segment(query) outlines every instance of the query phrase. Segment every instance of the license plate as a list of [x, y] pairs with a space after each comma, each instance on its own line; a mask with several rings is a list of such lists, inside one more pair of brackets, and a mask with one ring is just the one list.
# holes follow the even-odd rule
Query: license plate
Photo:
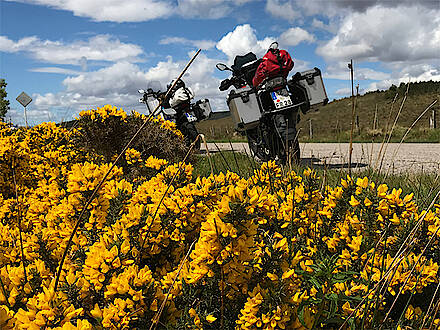
[[193, 113], [190, 113], [186, 112], [185, 114], [187, 118], [188, 122], [193, 122], [197, 121], [197, 119]]
[[271, 92], [272, 98], [276, 108], [278, 109], [286, 107], [292, 105], [293, 103], [290, 97], [290, 95], [286, 96], [276, 92]]

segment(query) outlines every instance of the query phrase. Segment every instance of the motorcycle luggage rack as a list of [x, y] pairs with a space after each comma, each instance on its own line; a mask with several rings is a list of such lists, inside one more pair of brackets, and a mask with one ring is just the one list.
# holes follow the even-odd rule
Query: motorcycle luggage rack
[[287, 85], [287, 80], [283, 77], [274, 77], [276, 78], [272, 78], [268, 79], [260, 85], [262, 87], [257, 89], [261, 90], [275, 90], [279, 88], [281, 88]]

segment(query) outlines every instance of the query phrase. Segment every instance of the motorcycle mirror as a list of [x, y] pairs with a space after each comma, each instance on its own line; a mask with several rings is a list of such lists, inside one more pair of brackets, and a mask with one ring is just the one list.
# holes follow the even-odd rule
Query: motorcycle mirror
[[273, 49], [274, 50], [278, 49], [278, 47], [279, 45], [277, 41], [273, 42], [270, 46], [269, 49]]
[[216, 63], [216, 68], [221, 71], [223, 71], [227, 70], [232, 71], [228, 66], [222, 63], [218, 63], [217, 65]]
[[139, 88], [138, 93], [143, 94], [146, 92], [142, 89], [140, 89]]

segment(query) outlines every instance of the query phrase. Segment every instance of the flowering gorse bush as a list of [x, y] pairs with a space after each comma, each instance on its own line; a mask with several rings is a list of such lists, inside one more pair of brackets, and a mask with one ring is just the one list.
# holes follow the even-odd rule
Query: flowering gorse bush
[[[419, 300], [417, 295], [427, 295], [439, 282], [439, 249], [440, 205], [426, 212], [418, 209], [411, 195], [403, 196], [401, 191], [372, 183], [366, 178], [353, 179], [346, 177], [338, 187], [323, 187], [315, 172], [306, 169], [300, 176], [294, 172], [284, 174], [274, 162], [264, 163], [248, 180], [230, 172], [204, 177], [193, 177], [191, 164], [174, 163], [151, 156], [145, 157], [135, 149], [128, 149], [124, 156], [129, 165], [147, 169], [145, 177], [128, 178], [121, 167], [114, 167], [88, 207], [74, 238], [62, 270], [58, 290], [54, 290], [56, 273], [68, 241], [80, 214], [94, 190], [110, 168], [110, 164], [99, 162], [99, 157], [81, 150], [72, 143], [69, 132], [50, 124], [44, 124], [26, 131], [11, 132], [6, 126], [0, 126], [0, 240], [0, 329], [144, 329], [148, 328], [211, 329], [337, 329], [346, 321], [345, 328], [373, 328], [382, 323], [395, 297], [400, 294], [395, 310], [386, 320], [390, 327], [421, 327], [422, 323], [439, 325], [439, 317], [433, 313], [425, 319], [427, 299]], [[412, 250], [401, 253], [405, 240], [418, 225]]]
[[[159, 117], [155, 117], [146, 122], [148, 116], [132, 111], [129, 116], [124, 110], [109, 105], [92, 110], [81, 111], [79, 117], [75, 123], [76, 132], [72, 138], [77, 146], [81, 147], [88, 151], [102, 156], [105, 162], [112, 162], [142, 125], [145, 125], [131, 145], [131, 149], [135, 149], [144, 160], [151, 155], [173, 162], [179, 161], [183, 159], [188, 151], [182, 133], [177, 129], [175, 124], [169, 121], [164, 120]], [[137, 171], [129, 174], [129, 170], [135, 170], [135, 167], [129, 167], [124, 159], [119, 165], [123, 168], [126, 175], [131, 175], [133, 178], [144, 174]], [[192, 156], [188, 160], [193, 160]]]

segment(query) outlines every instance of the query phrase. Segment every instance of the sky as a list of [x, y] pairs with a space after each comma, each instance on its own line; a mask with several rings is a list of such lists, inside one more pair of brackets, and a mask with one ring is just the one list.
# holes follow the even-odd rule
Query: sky
[[354, 59], [355, 81], [362, 93], [410, 81], [440, 80], [440, 0], [180, 0], [0, 0], [0, 77], [6, 80], [11, 109], [5, 118], [18, 125], [24, 125], [23, 107], [14, 99], [23, 91], [34, 99], [26, 109], [30, 126], [46, 121], [62, 122], [75, 118], [81, 110], [91, 109], [108, 104], [121, 107], [128, 112], [132, 110], [143, 111], [144, 107], [139, 101], [138, 89], [154, 88], [164, 90], [167, 84], [180, 73], [197, 49], [202, 48], [201, 52], [183, 79], [195, 91], [196, 99], [208, 98], [214, 111], [223, 111], [227, 109], [226, 101], [227, 93], [218, 90], [221, 81], [229, 76], [227, 72], [220, 72], [215, 67], [216, 63], [232, 64], [234, 57], [251, 51], [262, 58], [271, 42], [278, 41], [280, 48], [288, 50], [296, 64], [290, 74], [317, 67], [321, 69], [326, 89], [331, 101], [351, 94], [350, 74], [347, 64]]

